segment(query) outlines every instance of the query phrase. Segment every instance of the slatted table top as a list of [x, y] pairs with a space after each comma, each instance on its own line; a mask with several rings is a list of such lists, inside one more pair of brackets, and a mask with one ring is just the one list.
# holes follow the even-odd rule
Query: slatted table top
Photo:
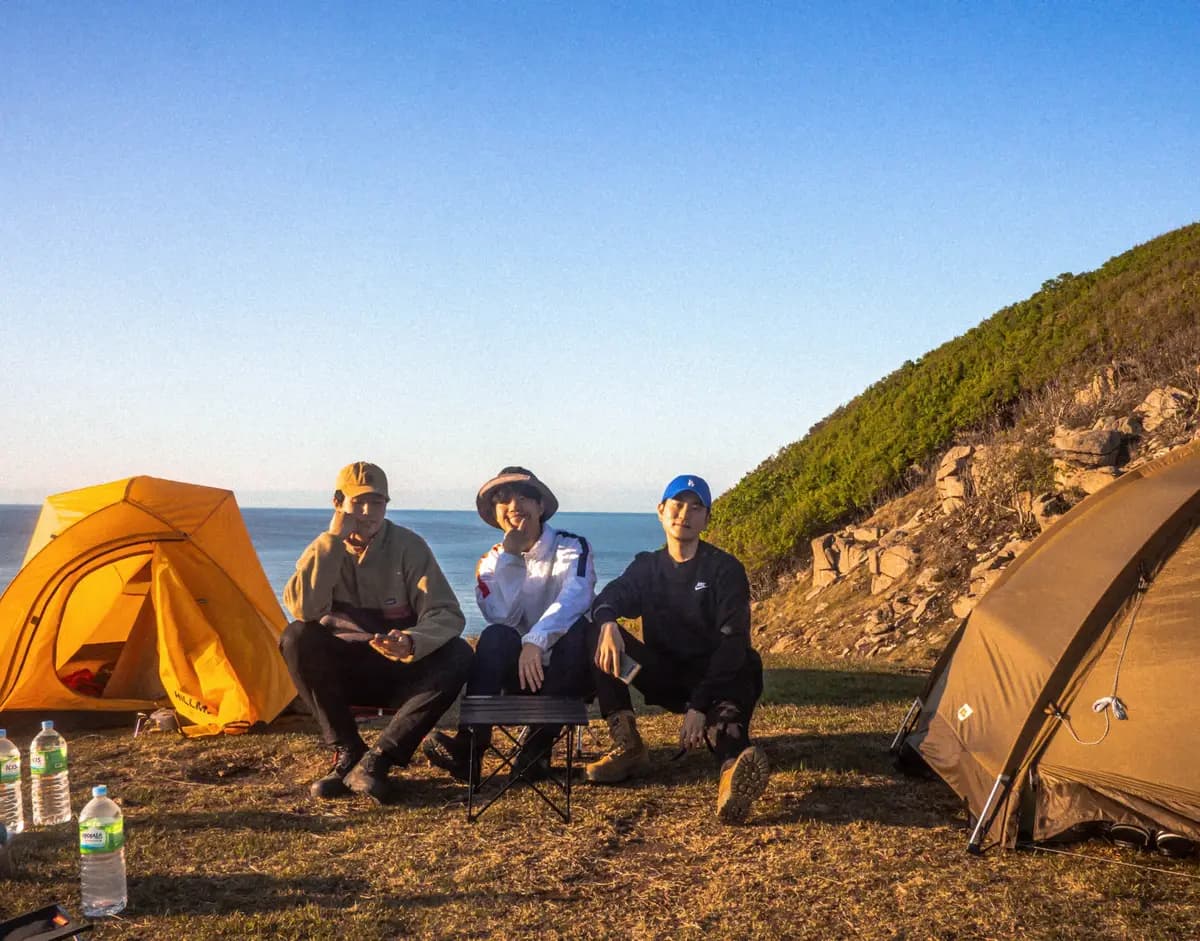
[[588, 724], [586, 704], [577, 699], [531, 695], [502, 695], [498, 696], [469, 696], [463, 698], [460, 705], [459, 722], [462, 726], [481, 725], [517, 725], [550, 724], [583, 726]]

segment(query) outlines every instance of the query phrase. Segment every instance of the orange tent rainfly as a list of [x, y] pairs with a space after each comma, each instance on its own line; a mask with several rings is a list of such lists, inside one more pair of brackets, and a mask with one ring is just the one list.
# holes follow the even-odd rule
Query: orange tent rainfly
[[168, 702], [187, 721], [190, 735], [243, 730], [256, 722], [273, 720], [296, 694], [276, 644], [286, 621], [255, 552], [231, 491], [141, 476], [51, 496], [45, 502], [21, 569], [0, 599], [0, 710], [145, 710]]

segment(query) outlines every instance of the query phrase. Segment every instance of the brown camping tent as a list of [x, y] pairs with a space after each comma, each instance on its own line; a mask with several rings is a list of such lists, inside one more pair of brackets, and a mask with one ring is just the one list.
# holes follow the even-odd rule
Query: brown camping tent
[[1200, 444], [1189, 445], [1132, 471], [1072, 509], [1031, 544], [1005, 571], [952, 639], [892, 745], [902, 765], [918, 757], [966, 801], [974, 825], [968, 847], [977, 853], [984, 844], [1015, 845], [1019, 836], [1044, 841], [1093, 823], [1130, 825], [1200, 843], [1200, 725], [1194, 708], [1200, 667]]

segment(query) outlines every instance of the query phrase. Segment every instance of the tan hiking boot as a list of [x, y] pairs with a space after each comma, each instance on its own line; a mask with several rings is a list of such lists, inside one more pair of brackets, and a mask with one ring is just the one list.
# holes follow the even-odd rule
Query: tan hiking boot
[[633, 711], [624, 710], [607, 717], [613, 746], [605, 756], [585, 767], [586, 777], [591, 783], [614, 784], [647, 773], [650, 766], [648, 750], [638, 732]]
[[717, 800], [717, 816], [723, 823], [736, 824], [744, 822], [753, 803], [765, 790], [769, 775], [769, 763], [763, 750], [755, 745], [745, 749], [734, 759], [726, 763], [721, 772]]

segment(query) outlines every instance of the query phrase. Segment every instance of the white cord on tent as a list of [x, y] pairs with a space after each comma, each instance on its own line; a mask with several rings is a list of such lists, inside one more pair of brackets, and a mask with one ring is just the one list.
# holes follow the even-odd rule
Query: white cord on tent
[[1111, 728], [1109, 713], [1110, 709], [1117, 720], [1126, 720], [1128, 716], [1127, 707], [1117, 695], [1120, 673], [1127, 650], [1132, 631], [1149, 583], [1144, 570], [1139, 572], [1138, 583], [1136, 589], [1137, 594], [1131, 610], [1125, 635], [1115, 669], [1111, 694], [1096, 700], [1092, 705], [1093, 712], [1104, 715], [1105, 727], [1099, 738], [1092, 741], [1082, 741], [1073, 729], [1068, 716], [1052, 703], [1049, 707], [1052, 715], [1064, 724], [1076, 743], [1083, 746], [1090, 746], [1099, 744], [1105, 739]]
[[1066, 728], [1076, 743], [1082, 746], [1093, 746], [1101, 743], [1110, 731], [1111, 725], [1106, 704], [1098, 709], [1093, 704], [1093, 711], [1104, 713], [1105, 729], [1097, 739], [1090, 741], [1081, 740], [1073, 729], [1069, 717], [1052, 703], [1049, 708], [1052, 716], [1061, 722]]

